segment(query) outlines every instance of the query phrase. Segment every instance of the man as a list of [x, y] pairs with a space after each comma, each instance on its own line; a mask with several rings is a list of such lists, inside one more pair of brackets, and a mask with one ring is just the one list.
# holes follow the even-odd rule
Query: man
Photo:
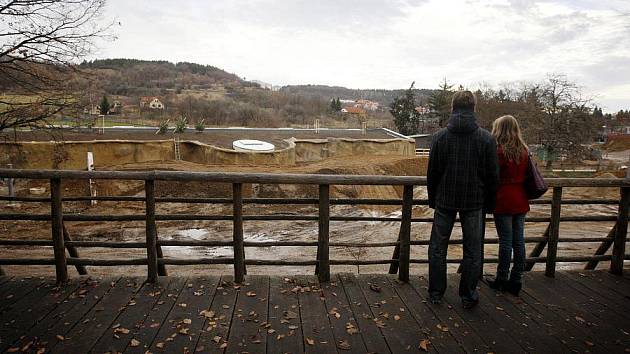
[[471, 91], [458, 91], [453, 95], [450, 119], [447, 126], [434, 135], [430, 152], [427, 183], [429, 206], [435, 210], [429, 248], [429, 295], [432, 303], [439, 304], [446, 288], [446, 259], [448, 244], [457, 213], [459, 213], [463, 234], [463, 258], [459, 288], [459, 292], [464, 308], [473, 308], [478, 302], [477, 284], [481, 269], [482, 232], [485, 212], [491, 213], [494, 208], [495, 196], [499, 181], [496, 142], [490, 133], [478, 126], [475, 114], [476, 98]]

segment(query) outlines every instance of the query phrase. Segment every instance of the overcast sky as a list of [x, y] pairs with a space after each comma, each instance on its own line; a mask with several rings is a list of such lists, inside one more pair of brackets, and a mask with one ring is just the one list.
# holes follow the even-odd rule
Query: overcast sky
[[114, 30], [118, 40], [101, 43], [97, 58], [130, 58], [193, 62], [213, 65], [251, 80], [255, 79], [277, 85], [298, 84], [320, 84], [346, 86], [352, 88], [406, 88], [414, 80], [417, 88], [435, 88], [444, 77], [454, 84], [475, 88], [481, 83], [496, 85], [506, 81], [542, 80], [548, 72], [563, 73], [579, 84], [607, 111], [630, 109], [630, 0], [556, 0], [552, 1], [510, 0], [256, 0], [230, 1], [157, 0], [145, 1], [109, 0], [105, 17], [119, 21]]

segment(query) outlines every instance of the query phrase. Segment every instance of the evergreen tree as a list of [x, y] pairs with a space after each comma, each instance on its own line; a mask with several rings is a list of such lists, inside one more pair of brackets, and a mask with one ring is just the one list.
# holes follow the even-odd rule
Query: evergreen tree
[[410, 135], [415, 133], [418, 131], [418, 127], [420, 120], [420, 115], [416, 110], [414, 87], [415, 82], [412, 82], [410, 89], [406, 90], [404, 96], [395, 98], [393, 102], [390, 105], [390, 112], [394, 118], [394, 122], [399, 132], [404, 135]]
[[453, 85], [449, 85], [445, 77], [444, 82], [440, 84], [439, 90], [433, 92], [430, 96], [428, 100], [428, 104], [431, 110], [435, 116], [439, 119], [439, 123], [440, 127], [443, 127], [450, 116], [451, 105], [451, 101], [453, 93], [452, 89]]
[[340, 99], [341, 98], [337, 97], [336, 102], [336, 109], [337, 111], [341, 111], [342, 109], [342, 105], [340, 101]]
[[98, 107], [99, 109], [100, 114], [105, 115], [107, 115], [110, 109], [110, 105], [106, 96], [103, 96], [103, 97]]

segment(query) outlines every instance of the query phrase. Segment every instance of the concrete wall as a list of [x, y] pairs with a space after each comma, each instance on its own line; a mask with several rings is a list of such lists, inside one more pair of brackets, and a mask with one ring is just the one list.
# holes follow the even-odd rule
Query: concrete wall
[[[77, 142], [34, 142], [0, 143], [0, 164], [12, 163], [14, 168], [41, 169], [86, 169], [86, 153], [91, 150], [94, 154], [95, 168], [129, 163], [174, 160], [174, 144], [172, 140], [138, 141], [112, 140]], [[202, 164], [243, 165], [275, 165], [288, 166], [299, 163], [319, 161], [331, 157], [339, 157], [363, 155], [415, 156], [415, 148], [412, 140], [398, 139], [336, 139], [330, 138], [313, 140], [287, 140], [287, 146], [274, 152], [258, 153], [239, 152], [194, 141], [180, 142], [180, 149], [182, 160]]]
[[319, 161], [331, 157], [339, 157], [363, 155], [371, 155], [384, 156], [388, 155], [399, 156], [415, 156], [415, 145], [413, 140], [403, 139], [347, 139], [329, 138], [327, 139], [321, 139], [301, 140], [291, 139], [296, 145], [295, 158], [296, 162], [306, 162]]

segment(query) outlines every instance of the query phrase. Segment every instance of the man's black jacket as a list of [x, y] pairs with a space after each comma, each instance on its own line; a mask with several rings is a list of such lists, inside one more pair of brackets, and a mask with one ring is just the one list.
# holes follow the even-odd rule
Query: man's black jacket
[[431, 146], [428, 169], [428, 198], [430, 207], [454, 210], [469, 210], [482, 209], [487, 212], [492, 212], [495, 206], [496, 194], [499, 182], [499, 169], [497, 159], [496, 142], [493, 136], [487, 131], [478, 126], [474, 112], [470, 111], [455, 111], [451, 115], [447, 128], [441, 130], [434, 135]]

